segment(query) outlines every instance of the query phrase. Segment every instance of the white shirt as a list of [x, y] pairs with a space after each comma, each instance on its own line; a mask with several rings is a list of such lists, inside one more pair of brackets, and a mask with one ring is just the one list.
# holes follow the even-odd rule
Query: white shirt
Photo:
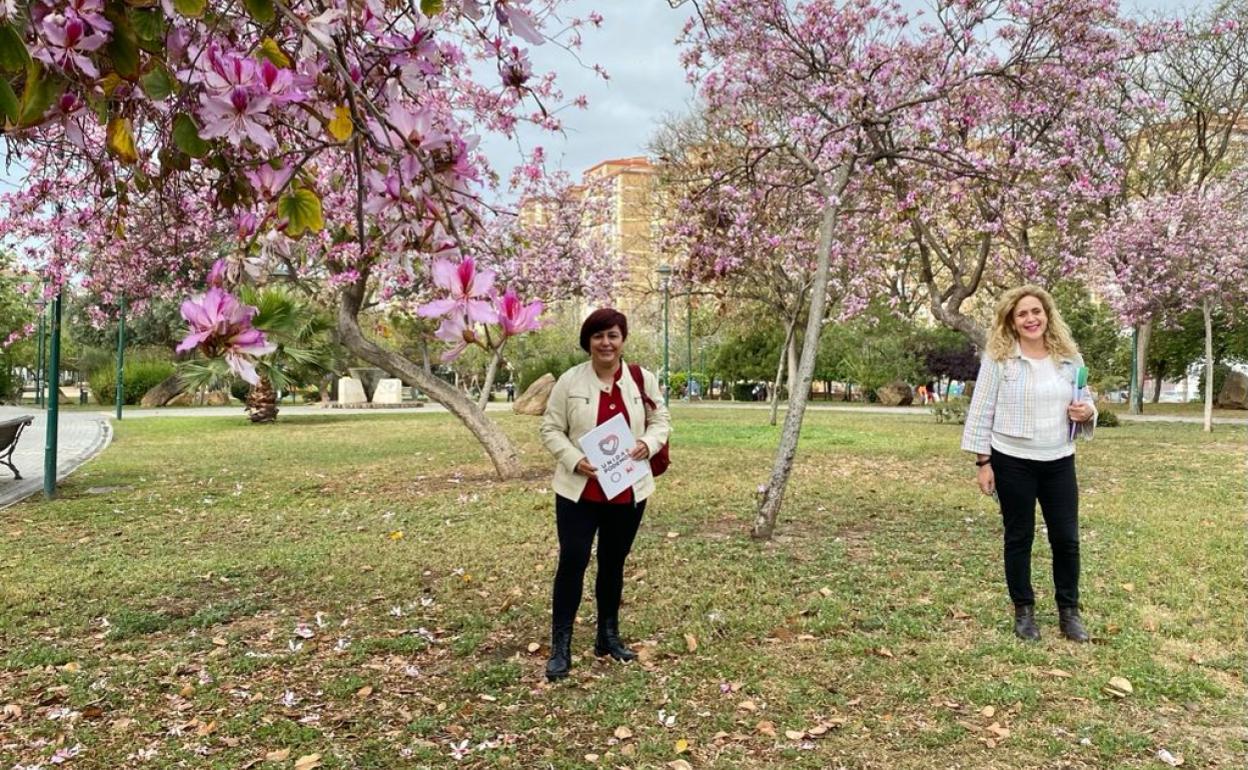
[[1069, 420], [1067, 409], [1072, 400], [1072, 384], [1061, 376], [1051, 356], [1036, 360], [1023, 355], [1023, 359], [1031, 368], [1035, 426], [1033, 438], [1029, 439], [1003, 435], [994, 431], [991, 436], [991, 445], [994, 450], [1016, 458], [1044, 461], [1060, 459], [1075, 453], [1074, 443], [1069, 440]]

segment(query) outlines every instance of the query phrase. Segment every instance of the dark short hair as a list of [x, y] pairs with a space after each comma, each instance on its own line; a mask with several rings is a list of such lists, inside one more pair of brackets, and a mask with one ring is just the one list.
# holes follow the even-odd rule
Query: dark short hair
[[580, 331], [580, 346], [585, 352], [589, 352], [589, 340], [595, 334], [613, 327], [618, 327], [623, 338], [627, 340], [628, 332], [628, 324], [626, 316], [616, 309], [608, 307], [596, 310], [589, 315], [582, 324]]

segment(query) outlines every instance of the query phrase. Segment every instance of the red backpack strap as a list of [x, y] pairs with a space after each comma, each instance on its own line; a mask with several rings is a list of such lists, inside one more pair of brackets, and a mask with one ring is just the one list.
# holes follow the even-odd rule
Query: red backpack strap
[[646, 393], [644, 385], [644, 379], [641, 367], [636, 364], [629, 364], [628, 367], [632, 378], [641, 394], [643, 401], [647, 408], [651, 409], [655, 409], [655, 403], [650, 399]]

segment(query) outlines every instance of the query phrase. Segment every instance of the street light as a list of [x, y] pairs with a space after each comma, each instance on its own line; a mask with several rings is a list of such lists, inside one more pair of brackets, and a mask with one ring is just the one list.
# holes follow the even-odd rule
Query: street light
[[41, 408], [46, 405], [43, 392], [45, 359], [45, 323], [44, 312], [46, 303], [41, 290], [36, 296], [34, 303], [37, 311], [37, 363], [35, 377], [36, 406]]
[[50, 328], [48, 387], [47, 420], [44, 460], [44, 477], [43, 482], [45, 498], [50, 499], [55, 496], [56, 484], [58, 430], [60, 359], [60, 347], [62, 308], [62, 288], [58, 288], [57, 293], [53, 299]]
[[667, 263], [658, 266], [657, 270], [661, 282], [663, 293], [663, 373], [664, 397], [665, 407], [669, 404], [670, 383], [669, 360], [669, 288], [672, 269]]
[[687, 348], [685, 396], [685, 401], [691, 402], [692, 398], [693, 383], [692, 360], [692, 296], [691, 285], [686, 285], [687, 311], [687, 333], [686, 338]]
[[126, 307], [125, 298], [123, 294], [119, 299], [118, 312], [118, 329], [115, 392], [115, 418], [120, 421], [123, 416], [124, 368], [125, 327]]

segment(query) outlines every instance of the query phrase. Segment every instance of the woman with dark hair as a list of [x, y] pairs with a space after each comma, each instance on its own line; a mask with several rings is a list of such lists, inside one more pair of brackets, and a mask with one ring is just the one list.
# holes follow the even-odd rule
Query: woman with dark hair
[[598, 536], [598, 567], [594, 590], [597, 606], [597, 635], [594, 652], [623, 662], [636, 656], [620, 639], [618, 625], [624, 566], [640, 524], [647, 499], [655, 489], [654, 477], [648, 474], [612, 499], [607, 498], [577, 439], [621, 413], [638, 438], [629, 456], [642, 461], [657, 453], [669, 438], [670, 422], [655, 375], [635, 365], [627, 365], [621, 357], [628, 334], [627, 317], [613, 308], [602, 308], [588, 315], [580, 330], [580, 346], [591, 358], [563, 373], [550, 394], [540, 429], [543, 444], [556, 460], [554, 479], [556, 523], [560, 549], [553, 590], [551, 653], [545, 673], [550, 682], [566, 677], [570, 669], [572, 630], [580, 600], [594, 536]]

